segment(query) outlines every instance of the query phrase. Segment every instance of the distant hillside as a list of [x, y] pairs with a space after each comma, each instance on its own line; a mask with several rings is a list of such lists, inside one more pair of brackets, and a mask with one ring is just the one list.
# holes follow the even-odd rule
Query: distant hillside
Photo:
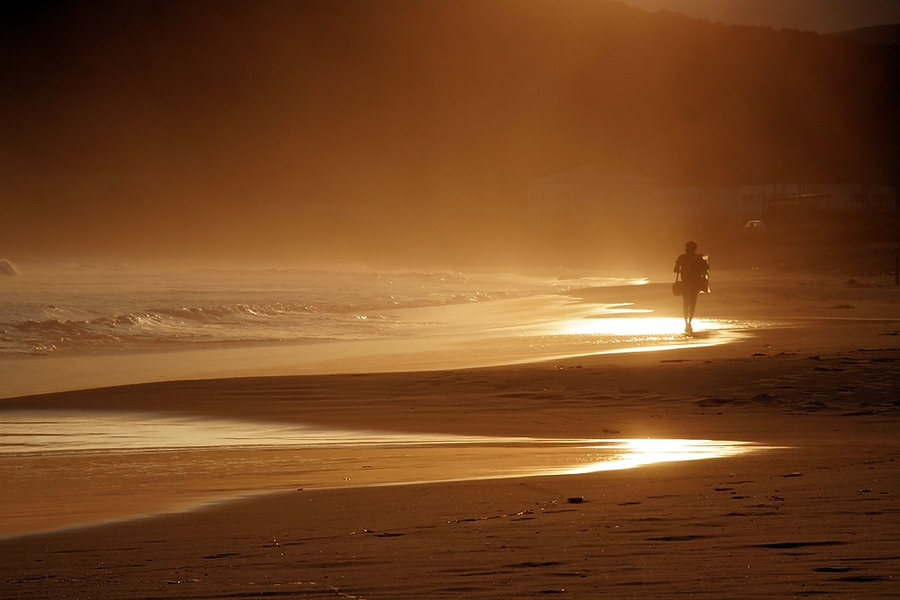
[[35, 181], [42, 174], [147, 173], [166, 184], [161, 189], [103, 188], [80, 195], [26, 186], [4, 193], [0, 239], [38, 239], [20, 225], [34, 223], [65, 233], [76, 223], [85, 230], [115, 231], [122, 239], [214, 236], [222, 225], [247, 234], [266, 229], [266, 239], [304, 240], [300, 226], [332, 239], [349, 236], [347, 228], [320, 229], [303, 207], [392, 206], [418, 223], [445, 224], [449, 206], [502, 207], [520, 203], [529, 180], [582, 165], [600, 164], [669, 183], [736, 184], [768, 181], [900, 183], [900, 48], [799, 31], [717, 24], [667, 12], [651, 13], [603, 0], [306, 0], [302, 2], [127, 2], [99, 0], [88, 3], [58, 3], [0, 28], [0, 180]]
[[258, 186], [276, 181], [279, 187], [351, 195], [396, 186], [437, 193], [465, 182], [468, 188], [523, 181], [580, 164], [619, 163], [623, 169], [659, 178], [757, 180], [882, 179], [897, 168], [900, 52], [807, 32], [715, 24], [668, 12], [652, 13], [601, 0], [440, 0], [320, 1], [227, 4], [208, 2], [62, 5], [71, 15], [0, 42], [0, 49], [18, 40], [5, 56], [25, 58], [0, 63], [0, 116], [9, 160], [71, 172], [88, 168], [95, 172], [160, 170], [228, 190]]
[[900, 45], [900, 24], [891, 24], [889, 25], [884, 25], [861, 28], [832, 34], [833, 36], [849, 38], [862, 43], [873, 44], [879, 44]]

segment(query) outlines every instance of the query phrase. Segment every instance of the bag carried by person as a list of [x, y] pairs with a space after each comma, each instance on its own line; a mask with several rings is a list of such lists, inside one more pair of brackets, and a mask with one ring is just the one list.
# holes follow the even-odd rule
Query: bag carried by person
[[672, 285], [672, 289], [673, 295], [678, 296], [682, 296], [684, 289], [684, 282], [680, 278], [680, 273], [676, 273], [676, 280]]
[[700, 291], [704, 293], [710, 293], [709, 283], [709, 279], [708, 275], [702, 275], [700, 282]]
[[706, 293], [710, 293], [709, 280], [708, 270], [709, 271], [708, 255], [700, 255], [700, 262], [702, 269], [700, 280], [700, 292]]

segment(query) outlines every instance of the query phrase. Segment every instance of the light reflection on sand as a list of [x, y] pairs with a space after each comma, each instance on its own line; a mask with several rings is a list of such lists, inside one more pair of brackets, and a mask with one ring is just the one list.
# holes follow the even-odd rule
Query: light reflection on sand
[[610, 304], [573, 302], [557, 297], [546, 319], [520, 323], [508, 328], [519, 339], [540, 339], [548, 354], [556, 347], [563, 351], [553, 358], [600, 354], [655, 351], [686, 347], [698, 347], [730, 343], [746, 336], [747, 331], [773, 324], [756, 321], [729, 319], [694, 319], [692, 334], [685, 334], [683, 318], [654, 316], [651, 309], [637, 308], [631, 303]]
[[730, 343], [746, 335], [748, 330], [773, 324], [740, 320], [695, 319], [693, 335], [685, 334], [682, 319], [653, 316], [652, 312], [629, 303], [580, 302], [565, 296], [554, 295], [405, 309], [385, 312], [392, 324], [385, 332], [385, 339], [227, 346], [205, 346], [154, 352], [38, 357], [0, 362], [0, 398], [160, 381], [253, 376], [428, 371], [519, 364], [603, 354], [656, 351]]
[[[611, 317], [565, 321], [560, 324], [560, 335], [599, 335], [622, 336], [648, 336], [679, 335], [683, 333], [684, 327], [684, 319], [677, 318], [643, 317]], [[695, 332], [736, 329], [736, 324], [713, 320], [702, 320], [698, 319], [695, 323]]]
[[718, 458], [763, 449], [750, 443], [707, 440], [591, 439], [582, 440], [492, 437], [333, 430], [314, 427], [140, 414], [106, 413], [13, 412], [0, 415], [0, 475], [7, 486], [0, 500], [0, 537], [193, 509], [208, 504], [249, 495], [295, 489], [319, 489], [588, 473], [629, 468], [662, 462]]

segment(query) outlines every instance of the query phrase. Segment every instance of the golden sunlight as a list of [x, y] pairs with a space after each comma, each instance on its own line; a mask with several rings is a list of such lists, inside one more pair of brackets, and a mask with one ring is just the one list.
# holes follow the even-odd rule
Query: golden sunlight
[[658, 463], [719, 458], [734, 456], [763, 448], [747, 442], [681, 439], [629, 439], [612, 441], [608, 444], [587, 447], [601, 452], [597, 459], [573, 469], [571, 473], [587, 473], [630, 468]]
[[768, 448], [745, 442], [677, 439], [550, 439], [340, 430], [289, 424], [280, 424], [129, 413], [46, 412], [11, 412], [0, 415], [0, 479], [11, 482], [0, 504], [0, 537], [138, 517], [143, 515], [183, 511], [235, 498], [290, 489], [342, 488], [590, 473], [626, 469], [657, 463], [727, 457]]
[[[684, 333], [684, 321], [679, 318], [631, 316], [629, 317], [606, 317], [573, 319], [560, 322], [555, 333], [559, 335], [593, 335], [616, 336], [666, 336]], [[734, 329], [736, 324], [718, 320], [704, 320], [696, 319], [694, 327], [694, 332]], [[636, 313], [649, 311], [633, 311]]]

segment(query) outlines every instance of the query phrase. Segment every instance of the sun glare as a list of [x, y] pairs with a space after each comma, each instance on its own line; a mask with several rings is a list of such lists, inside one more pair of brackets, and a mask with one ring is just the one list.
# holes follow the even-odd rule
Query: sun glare
[[630, 439], [611, 441], [607, 444], [586, 447], [585, 449], [599, 452], [597, 458], [570, 471], [574, 473], [587, 473], [630, 468], [658, 463], [719, 458], [734, 456], [760, 448], [749, 443], [729, 441], [678, 439]]
[[306, 490], [584, 474], [627, 469], [658, 463], [727, 457], [767, 448], [746, 442], [679, 439], [549, 439], [339, 430], [309, 426], [193, 418], [152, 414], [45, 412], [0, 413], [0, 480], [11, 482], [10, 492], [0, 499], [0, 537], [185, 510], [240, 497], [297, 488], [299, 481]]
[[683, 332], [684, 324], [680, 319], [653, 317], [602, 317], [604, 318], [582, 319], [564, 323], [560, 333], [564, 335], [607, 335], [632, 336], [665, 335]]
[[[684, 321], [678, 318], [630, 316], [628, 317], [610, 317], [584, 318], [562, 321], [557, 325], [555, 333], [559, 335], [635, 336], [666, 336], [684, 333]], [[713, 320], [704, 320], [696, 319], [694, 323], [694, 332], [730, 329], [734, 327], [726, 323]]]

